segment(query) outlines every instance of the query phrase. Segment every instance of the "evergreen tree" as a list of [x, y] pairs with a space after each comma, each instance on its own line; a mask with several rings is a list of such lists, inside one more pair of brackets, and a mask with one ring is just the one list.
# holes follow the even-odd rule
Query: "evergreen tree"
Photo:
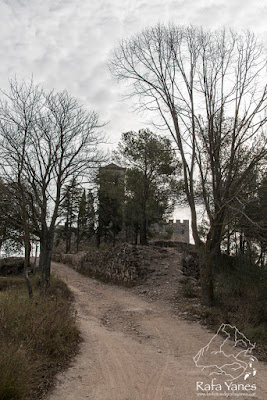
[[161, 221], [167, 214], [173, 210], [174, 202], [174, 197], [176, 185], [174, 177], [179, 171], [180, 165], [172, 149], [171, 142], [166, 138], [161, 138], [147, 129], [137, 132], [127, 132], [122, 135], [122, 139], [115, 154], [117, 159], [128, 168], [126, 174], [126, 205], [125, 222], [134, 228], [135, 238], [140, 230], [140, 243], [143, 245], [147, 244], [149, 228], [153, 223]]
[[69, 185], [66, 185], [63, 190], [63, 199], [61, 205], [61, 215], [64, 219], [64, 226], [63, 237], [65, 241], [65, 252], [70, 254], [71, 250], [72, 235], [76, 230], [79, 208], [80, 189], [78, 186], [76, 179], [73, 178]]
[[98, 211], [97, 243], [100, 244], [102, 237], [105, 242], [112, 242], [114, 245], [118, 234], [123, 229], [124, 201], [125, 192], [124, 181], [124, 176], [125, 172], [124, 169], [113, 164], [100, 169], [98, 177]]
[[86, 190], [84, 189], [79, 201], [79, 207], [77, 225], [77, 234], [76, 239], [77, 251], [79, 250], [79, 246], [80, 242], [86, 239], [90, 239], [94, 235], [95, 231], [94, 224], [95, 226], [95, 218], [94, 199], [93, 192], [89, 189], [86, 196]]
[[96, 220], [95, 205], [95, 201], [94, 196], [91, 190], [89, 189], [87, 193], [86, 204], [87, 227], [87, 237], [90, 238], [95, 234], [95, 224]]

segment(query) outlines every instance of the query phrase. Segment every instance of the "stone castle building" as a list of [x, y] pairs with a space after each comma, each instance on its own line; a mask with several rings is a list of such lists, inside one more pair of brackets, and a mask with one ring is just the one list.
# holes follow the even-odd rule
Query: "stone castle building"
[[170, 219], [169, 222], [164, 222], [161, 224], [157, 223], [152, 225], [153, 236], [158, 239], [173, 241], [176, 241], [186, 243], [190, 243], [189, 234], [189, 220], [183, 220], [183, 221]]

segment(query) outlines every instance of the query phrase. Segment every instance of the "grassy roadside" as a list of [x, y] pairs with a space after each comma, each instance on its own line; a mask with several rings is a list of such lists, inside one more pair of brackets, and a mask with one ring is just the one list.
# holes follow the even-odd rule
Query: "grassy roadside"
[[199, 284], [195, 281], [189, 278], [182, 281], [181, 293], [186, 300], [182, 302], [183, 307], [188, 314], [188, 319], [196, 319], [215, 330], [223, 323], [227, 323], [236, 326], [251, 342], [256, 343], [255, 353], [262, 361], [267, 361], [267, 271], [266, 267], [261, 267], [249, 262], [245, 256], [239, 256], [237, 257], [224, 257], [218, 262], [214, 271], [214, 281], [216, 301], [214, 307], [209, 308], [201, 305], [200, 290]]
[[0, 278], [0, 400], [39, 400], [46, 391], [51, 387], [56, 373], [60, 370], [65, 368], [77, 350], [80, 339], [80, 335], [75, 323], [75, 312], [72, 305], [72, 296], [66, 285], [54, 276], [51, 280], [51, 285], [46, 296], [42, 298], [39, 293], [38, 278], [33, 278], [34, 298], [30, 303], [27, 294], [24, 279], [17, 277]]

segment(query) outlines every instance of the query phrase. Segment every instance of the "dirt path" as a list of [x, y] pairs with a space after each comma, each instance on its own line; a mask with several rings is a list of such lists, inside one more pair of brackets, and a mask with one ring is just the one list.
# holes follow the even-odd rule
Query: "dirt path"
[[[81, 346], [81, 350], [70, 368], [58, 376], [58, 383], [47, 400], [179, 400], [191, 400], [199, 398], [196, 392], [196, 382], [211, 383], [211, 377], [195, 366], [193, 358], [211, 339], [213, 335], [195, 322], [189, 323], [172, 314], [167, 304], [162, 305], [157, 302], [148, 302], [127, 289], [104, 284], [81, 275], [71, 268], [63, 264], [53, 263], [53, 269], [55, 273], [64, 279], [75, 295], [78, 320], [84, 341]], [[251, 398], [264, 400], [264, 385], [267, 381], [267, 365], [257, 362], [257, 375], [245, 384], [257, 384], [256, 396]], [[224, 397], [216, 395], [205, 397], [210, 399], [219, 398], [237, 399], [237, 395]], [[241, 399], [251, 399], [247, 390], [248, 395], [242, 395]]]

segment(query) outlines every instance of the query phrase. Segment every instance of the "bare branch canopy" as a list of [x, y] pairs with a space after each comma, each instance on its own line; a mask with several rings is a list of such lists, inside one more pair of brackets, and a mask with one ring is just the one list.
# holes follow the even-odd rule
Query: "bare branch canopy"
[[[170, 26], [158, 25], [152, 28], [147, 29], [127, 40], [123, 40], [114, 53], [109, 65], [113, 76], [130, 84], [128, 95], [135, 98], [137, 107], [152, 113], [155, 124], [162, 126], [171, 134], [179, 150], [182, 162], [186, 196], [191, 210], [193, 237], [198, 248], [205, 249], [205, 254], [214, 254], [219, 251], [225, 224], [227, 211], [246, 189], [253, 170], [266, 165], [266, 125], [267, 117], [266, 52], [264, 46], [252, 32], [239, 33], [229, 29], [210, 31], [198, 27]], [[196, 207], [199, 197], [204, 206], [209, 222], [209, 229], [205, 243], [199, 236]]]

